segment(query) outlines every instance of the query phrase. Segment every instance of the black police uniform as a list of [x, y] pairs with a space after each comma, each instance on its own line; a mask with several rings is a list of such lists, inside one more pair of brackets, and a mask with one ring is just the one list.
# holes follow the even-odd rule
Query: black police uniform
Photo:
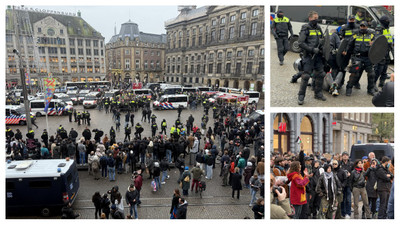
[[289, 49], [289, 44], [288, 33], [290, 32], [291, 37], [293, 34], [292, 26], [290, 22], [289, 18], [283, 16], [282, 18], [278, 17], [278, 14], [277, 17], [273, 19], [271, 26], [271, 31], [277, 43], [277, 47], [278, 57], [281, 64], [283, 63], [285, 54], [286, 54]]
[[384, 59], [380, 62], [374, 66], [375, 76], [375, 80], [374, 78], [375, 83], [377, 82], [380, 77], [379, 87], [383, 87], [384, 83], [387, 78], [387, 72], [388, 64], [390, 63], [390, 59], [389, 52], [393, 50], [393, 37], [389, 29], [389, 24], [390, 22], [388, 18], [382, 18], [380, 20], [383, 25], [379, 24], [375, 29], [375, 37], [377, 37], [383, 35], [387, 38], [388, 43], [389, 47], [386, 55]]
[[374, 80], [375, 78], [375, 74], [372, 68], [372, 64], [368, 57], [368, 53], [371, 46], [370, 44], [374, 39], [373, 30], [367, 29], [366, 33], [362, 33], [361, 28], [357, 33], [353, 35], [353, 37], [350, 41], [346, 49], [346, 52], [353, 50], [352, 61], [352, 65], [350, 71], [352, 73], [349, 78], [346, 88], [346, 95], [349, 96], [351, 95], [353, 86], [358, 82], [358, 78], [360, 75], [360, 71], [366, 70], [368, 79], [368, 84], [367, 89], [369, 94], [373, 95], [375, 92], [375, 84]]
[[319, 49], [322, 45], [323, 33], [321, 27], [317, 24], [313, 25], [311, 21], [310, 23], [303, 25], [301, 29], [299, 38], [298, 40], [299, 46], [303, 51], [303, 59], [302, 59], [304, 71], [298, 95], [298, 102], [301, 106], [303, 103], [309, 78], [310, 78], [312, 73], [315, 80], [315, 86], [314, 90], [316, 99], [326, 100], [322, 93], [323, 77], [324, 79], [325, 73], [323, 70], [324, 64], [324, 60], [320, 50]]

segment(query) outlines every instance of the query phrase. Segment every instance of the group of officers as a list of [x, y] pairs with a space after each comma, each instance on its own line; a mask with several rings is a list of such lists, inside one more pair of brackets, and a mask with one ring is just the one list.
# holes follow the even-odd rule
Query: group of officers
[[[351, 64], [347, 69], [350, 74], [346, 87], [346, 96], [352, 95], [352, 87], [360, 89], [359, 80], [364, 70], [367, 72], [368, 83], [367, 90], [368, 94], [373, 96], [378, 90], [375, 83], [379, 80], [379, 87], [383, 87], [387, 78], [386, 74], [390, 60], [390, 51], [393, 51], [393, 37], [389, 30], [390, 19], [386, 16], [379, 17], [379, 24], [373, 29], [369, 28], [372, 22], [366, 22], [362, 11], [358, 11], [356, 15], [350, 15], [348, 18], [348, 23], [336, 29], [332, 30], [326, 35], [318, 24], [318, 13], [312, 10], [308, 15], [309, 22], [303, 25], [299, 34], [298, 43], [301, 50], [300, 59], [297, 60], [294, 65], [299, 72], [292, 77], [291, 83], [296, 83], [298, 78], [302, 78], [298, 95], [298, 104], [303, 105], [309, 79], [312, 78], [312, 87], [314, 91], [314, 98], [320, 100], [327, 101], [322, 92], [324, 89], [334, 96], [338, 96], [341, 88], [344, 83], [346, 68], [351, 60]], [[289, 18], [284, 16], [284, 12], [280, 10], [271, 25], [271, 31], [277, 43], [278, 54], [280, 65], [283, 65], [285, 55], [289, 49], [289, 40], [293, 35], [292, 25]], [[380, 54], [384, 54], [383, 59], [379, 59], [379, 63], [372, 63], [368, 54], [374, 42], [380, 36], [386, 37], [387, 43], [387, 48], [383, 47]], [[329, 53], [325, 54], [326, 49], [329, 49]], [[329, 40], [329, 44], [324, 42]], [[342, 54], [338, 57], [337, 58], [337, 54]]]

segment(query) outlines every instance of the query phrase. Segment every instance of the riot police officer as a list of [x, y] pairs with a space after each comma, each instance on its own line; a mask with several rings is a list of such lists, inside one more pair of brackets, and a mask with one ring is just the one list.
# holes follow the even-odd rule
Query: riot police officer
[[[289, 18], [285, 17], [283, 11], [279, 10], [277, 14], [277, 17], [273, 19], [271, 26], [271, 31], [277, 43], [277, 48], [278, 56], [280, 63], [280, 65], [283, 65], [284, 57], [287, 52], [289, 49], [289, 40], [293, 33], [292, 27]], [[288, 34], [290, 31], [290, 36], [288, 40]]]
[[375, 74], [372, 68], [372, 64], [368, 57], [368, 53], [374, 38], [373, 30], [369, 30], [367, 22], [364, 21], [360, 23], [360, 29], [357, 33], [353, 35], [353, 37], [350, 41], [346, 49], [342, 54], [347, 56], [347, 52], [353, 50], [352, 60], [352, 64], [350, 70], [351, 74], [348, 82], [346, 88], [346, 96], [351, 96], [353, 86], [355, 85], [358, 79], [357, 78], [361, 75], [360, 72], [364, 70], [367, 72], [368, 80], [368, 87], [367, 85], [368, 94], [374, 95], [375, 91], [375, 84], [374, 80], [375, 78]]
[[161, 134], [163, 131], [166, 136], [166, 133], [167, 123], [165, 119], [163, 119], [163, 121], [161, 123]]
[[375, 83], [377, 82], [380, 77], [379, 83], [379, 87], [383, 87], [386, 79], [387, 79], [387, 72], [388, 64], [390, 63], [390, 59], [389, 52], [393, 50], [393, 37], [389, 29], [390, 22], [389, 17], [385, 16], [382, 16], [379, 20], [381, 24], [377, 25], [375, 29], [375, 36], [377, 37], [383, 35], [387, 38], [388, 43], [389, 47], [386, 54], [385, 58], [380, 62], [374, 66], [375, 76]]
[[151, 126], [152, 132], [152, 133], [153, 138], [156, 134], [156, 130], [157, 132], [158, 127], [155, 121], [153, 121]]
[[322, 91], [323, 79], [325, 75], [324, 70], [323, 72], [324, 60], [320, 48], [322, 46], [321, 41], [323, 37], [323, 33], [321, 28], [318, 24], [318, 12], [312, 11], [308, 14], [309, 23], [302, 26], [298, 40], [299, 46], [303, 51], [303, 63], [304, 73], [302, 74], [302, 78], [300, 88], [298, 95], [298, 105], [303, 105], [308, 81], [313, 73], [315, 81], [314, 98], [319, 100], [326, 101], [326, 99], [323, 95]]

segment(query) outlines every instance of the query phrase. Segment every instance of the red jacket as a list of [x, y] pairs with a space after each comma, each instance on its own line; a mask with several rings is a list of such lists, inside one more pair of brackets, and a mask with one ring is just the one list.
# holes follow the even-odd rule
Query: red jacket
[[140, 191], [141, 189], [143, 180], [141, 175], [140, 175], [136, 177], [134, 181], [134, 185], [137, 190]]
[[287, 175], [289, 181], [291, 181], [290, 192], [290, 201], [292, 205], [303, 205], [307, 203], [306, 192], [306, 186], [309, 182], [309, 179], [306, 177], [303, 178], [299, 172], [293, 172]]

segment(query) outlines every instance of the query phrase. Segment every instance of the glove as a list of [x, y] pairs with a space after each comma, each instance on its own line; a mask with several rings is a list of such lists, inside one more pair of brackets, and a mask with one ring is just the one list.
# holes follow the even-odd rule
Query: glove
[[313, 52], [314, 54], [318, 54], [319, 53], [319, 49], [317, 48], [313, 48]]
[[274, 36], [275, 40], [276, 39], [280, 38], [278, 36]]

